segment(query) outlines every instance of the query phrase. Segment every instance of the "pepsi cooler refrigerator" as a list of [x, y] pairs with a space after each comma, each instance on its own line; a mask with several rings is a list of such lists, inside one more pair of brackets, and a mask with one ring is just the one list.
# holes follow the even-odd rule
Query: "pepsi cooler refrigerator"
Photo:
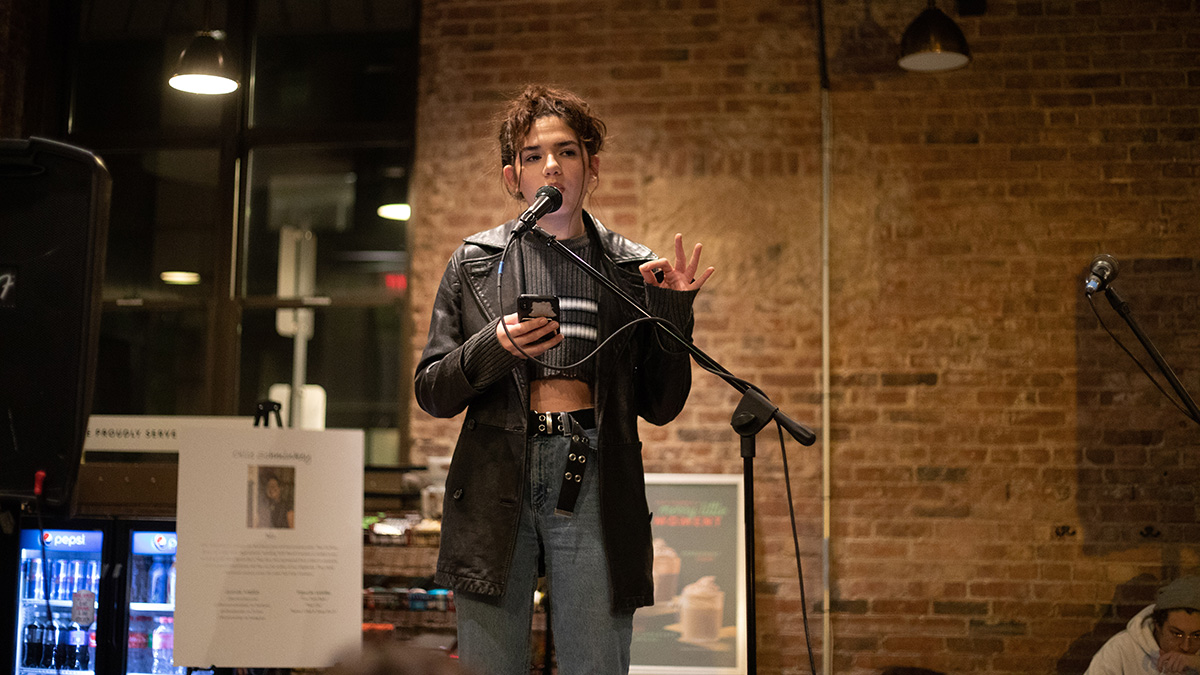
[[29, 521], [23, 522], [19, 540], [17, 579], [5, 584], [15, 601], [11, 661], [14, 675], [45, 675], [55, 672], [142, 675], [184, 675], [186, 668], [173, 666], [176, 533], [172, 522], [98, 521], [77, 520], [47, 523], [44, 533]]
[[187, 669], [173, 666], [170, 657], [173, 650], [173, 621], [175, 590], [175, 556], [177, 544], [176, 532], [170, 531], [135, 531], [130, 531], [130, 554], [128, 559], [129, 581], [126, 587], [128, 602], [123, 604], [123, 625], [128, 629], [121, 631], [126, 637], [125, 673], [183, 674]]
[[33, 530], [21, 530], [19, 541], [20, 561], [16, 593], [17, 597], [15, 657], [14, 673], [27, 673], [45, 670], [94, 672], [96, 636], [96, 613], [102, 564], [104, 533], [99, 530], [61, 529]]

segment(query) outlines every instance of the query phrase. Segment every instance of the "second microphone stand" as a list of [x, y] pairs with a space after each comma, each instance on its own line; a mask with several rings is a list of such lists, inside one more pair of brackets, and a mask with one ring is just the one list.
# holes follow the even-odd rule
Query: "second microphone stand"
[[1116, 312], [1121, 316], [1154, 361], [1182, 402], [1189, 417], [1196, 423], [1200, 425], [1200, 410], [1195, 402], [1155, 345], [1143, 331], [1133, 316], [1128, 303], [1117, 292], [1110, 284], [1104, 291], [1105, 297]]
[[[731, 419], [731, 426], [741, 437], [741, 455], [743, 459], [743, 486], [746, 580], [747, 674], [757, 674], [756, 655], [756, 610], [755, 591], [753, 459], [755, 455], [755, 436], [773, 419], [798, 442], [806, 446], [812, 445], [816, 439], [814, 432], [781, 411], [758, 388], [735, 376], [697, 347], [673, 326], [664, 322], [656, 322], [656, 327], [684, 347], [702, 367], [717, 375], [741, 393], [742, 397]], [[655, 318], [630, 295], [543, 229], [523, 222], [513, 231], [514, 238], [526, 232], [533, 234], [546, 245], [565, 257], [615, 295], [643, 318]]]

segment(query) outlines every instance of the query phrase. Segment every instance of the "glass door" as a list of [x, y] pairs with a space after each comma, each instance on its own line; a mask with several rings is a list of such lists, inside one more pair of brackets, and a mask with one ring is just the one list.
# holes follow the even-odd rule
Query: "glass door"
[[14, 672], [20, 674], [48, 671], [95, 672], [96, 616], [102, 569], [103, 532], [99, 530], [54, 529], [26, 529], [20, 533], [17, 617], [17, 630]]
[[129, 571], [126, 610], [128, 630], [126, 674], [183, 674], [187, 669], [173, 666], [174, 619], [177, 535], [174, 531], [147, 531], [135, 530], [130, 532], [130, 556], [127, 567]]

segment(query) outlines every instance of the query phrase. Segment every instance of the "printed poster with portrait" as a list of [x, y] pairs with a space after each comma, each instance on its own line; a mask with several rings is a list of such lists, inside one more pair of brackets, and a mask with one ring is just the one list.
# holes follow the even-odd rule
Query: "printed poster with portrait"
[[177, 592], [175, 617], [174, 660], [176, 666], [268, 668], [323, 668], [331, 665], [339, 653], [362, 644], [362, 601], [363, 431], [342, 429], [317, 431], [275, 428], [220, 428], [182, 428], [179, 441]]
[[746, 665], [745, 593], [742, 476], [725, 474], [646, 474], [646, 488], [654, 539], [654, 562], [655, 604], [635, 611], [630, 673], [638, 674], [668, 673], [677, 674], [736, 674], [744, 672]]

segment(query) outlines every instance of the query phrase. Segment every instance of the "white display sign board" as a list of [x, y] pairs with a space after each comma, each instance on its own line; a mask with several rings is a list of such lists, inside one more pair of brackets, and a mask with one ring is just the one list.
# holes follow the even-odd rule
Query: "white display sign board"
[[140, 416], [98, 415], [90, 415], [83, 447], [84, 462], [102, 460], [122, 460], [125, 453], [157, 453], [172, 454], [178, 452], [182, 430], [200, 428], [254, 428], [254, 417], [188, 416]]
[[191, 428], [180, 431], [177, 525], [178, 536], [174, 663], [179, 666], [322, 668], [330, 666], [347, 649], [361, 645], [361, 597], [364, 434], [357, 430], [311, 431], [252, 427], [244, 429]]

